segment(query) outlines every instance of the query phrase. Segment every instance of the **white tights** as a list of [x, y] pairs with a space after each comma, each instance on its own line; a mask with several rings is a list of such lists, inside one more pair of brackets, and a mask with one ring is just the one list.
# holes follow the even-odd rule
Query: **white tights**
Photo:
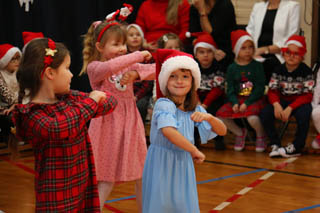
[[[247, 117], [247, 120], [251, 127], [256, 131], [256, 135], [257, 137], [261, 137], [265, 136], [265, 134], [264, 129], [258, 116], [254, 115], [252, 115]], [[233, 119], [225, 118], [220, 118], [225, 124], [226, 125], [228, 130], [229, 130], [234, 134], [238, 136], [241, 136], [242, 134], [242, 129], [235, 123]]]
[[[110, 194], [113, 188], [114, 184], [113, 182], [99, 181], [98, 184], [98, 188], [100, 204], [100, 209], [102, 213], [103, 210], [105, 200], [106, 201]], [[142, 211], [142, 180], [140, 179], [138, 180], [136, 180], [135, 188], [136, 194], [136, 200], [138, 208], [138, 211], [141, 213]]]

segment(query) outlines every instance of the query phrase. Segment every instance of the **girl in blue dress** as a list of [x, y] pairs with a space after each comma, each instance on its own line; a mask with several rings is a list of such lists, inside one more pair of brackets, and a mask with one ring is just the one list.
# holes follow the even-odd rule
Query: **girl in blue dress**
[[202, 163], [206, 156], [194, 146], [194, 127], [196, 126], [199, 130], [202, 144], [218, 135], [226, 135], [226, 128], [222, 121], [205, 111], [198, 103], [196, 91], [200, 84], [200, 71], [197, 62], [193, 59], [191, 55], [175, 50], [163, 49], [159, 49], [155, 54], [157, 66], [157, 96], [164, 98], [159, 98], [156, 103], [153, 112], [151, 127], [150, 138], [151, 144], [148, 151], [143, 173], [143, 213], [164, 213], [178, 213], [176, 212], [193, 213], [200, 212], [199, 207], [197, 191], [197, 187], [193, 162]]

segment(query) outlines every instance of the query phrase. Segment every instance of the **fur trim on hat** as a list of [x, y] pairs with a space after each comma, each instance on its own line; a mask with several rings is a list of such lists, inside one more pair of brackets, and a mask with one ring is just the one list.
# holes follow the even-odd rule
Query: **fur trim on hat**
[[19, 54], [21, 57], [21, 52], [17, 47], [14, 47], [10, 48], [0, 60], [0, 69], [4, 69], [9, 63], [16, 53], [20, 53]]

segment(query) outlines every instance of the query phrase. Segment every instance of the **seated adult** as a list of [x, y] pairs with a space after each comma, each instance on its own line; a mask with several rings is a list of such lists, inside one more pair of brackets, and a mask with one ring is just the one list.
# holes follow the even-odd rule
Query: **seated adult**
[[223, 59], [227, 60], [227, 65], [233, 62], [233, 56], [230, 37], [232, 31], [236, 29], [236, 21], [234, 8], [231, 0], [193, 0], [190, 10], [189, 32], [200, 32], [202, 31], [210, 33], [213, 38], [217, 44], [218, 48], [215, 52], [215, 57], [217, 61], [221, 61]]
[[299, 33], [300, 25], [300, 5], [298, 2], [289, 0], [264, 0], [263, 2], [255, 3], [252, 10], [248, 24], [246, 28], [247, 32], [253, 37], [256, 47], [255, 57], [263, 62], [266, 78], [266, 82], [269, 82], [271, 74], [276, 66], [284, 62], [280, 49], [291, 35]]
[[186, 41], [186, 35], [185, 35], [188, 30], [189, 24], [189, 13], [190, 5], [187, 0], [145, 0], [139, 9], [135, 23], [141, 27], [144, 33], [147, 44], [147, 48], [153, 50], [157, 48], [157, 40], [164, 34], [171, 32], [177, 34], [182, 42]]

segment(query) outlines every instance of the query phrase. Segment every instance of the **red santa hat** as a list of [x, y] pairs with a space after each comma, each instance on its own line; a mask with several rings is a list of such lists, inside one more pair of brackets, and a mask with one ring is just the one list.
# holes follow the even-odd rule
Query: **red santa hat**
[[142, 38], [144, 38], [144, 34], [142, 29], [139, 25], [135, 24], [130, 24], [127, 26], [127, 30], [128, 30], [132, 27], [134, 27], [140, 34]]
[[206, 49], [211, 49], [214, 51], [218, 49], [216, 42], [214, 40], [210, 34], [206, 32], [196, 32], [192, 33], [188, 32], [186, 33], [186, 37], [190, 37], [192, 36], [197, 38], [193, 41], [194, 50], [194, 54], [196, 53], [196, 49], [199, 47], [208, 48]]
[[306, 43], [305, 38], [304, 36], [297, 35], [293, 35], [289, 37], [284, 46], [282, 49], [282, 51], [288, 47], [288, 45], [293, 44], [299, 47], [301, 54], [301, 56], [304, 56], [307, 51], [306, 47]]
[[166, 95], [167, 89], [167, 84], [170, 74], [178, 69], [186, 69], [190, 70], [192, 75], [194, 79], [194, 83], [195, 89], [198, 89], [200, 85], [201, 74], [200, 73], [200, 69], [197, 62], [194, 60], [192, 55], [177, 50], [171, 49], [158, 49], [153, 55], [156, 62], [156, 76], [157, 82], [156, 80], [157, 98], [162, 97]]
[[242, 46], [245, 41], [252, 41], [254, 43], [252, 38], [250, 34], [243, 30], [236, 30], [231, 32], [231, 39], [233, 52], [235, 53], [235, 57], [236, 59]]
[[43, 38], [44, 36], [42, 32], [30, 32], [24, 31], [26, 32], [22, 32], [23, 42], [24, 40], [24, 46], [32, 40], [36, 38]]
[[8, 64], [11, 60], [18, 52], [21, 57], [21, 51], [19, 50], [20, 49], [9, 44], [3, 44], [1, 45], [0, 46], [0, 69], [4, 69]]

